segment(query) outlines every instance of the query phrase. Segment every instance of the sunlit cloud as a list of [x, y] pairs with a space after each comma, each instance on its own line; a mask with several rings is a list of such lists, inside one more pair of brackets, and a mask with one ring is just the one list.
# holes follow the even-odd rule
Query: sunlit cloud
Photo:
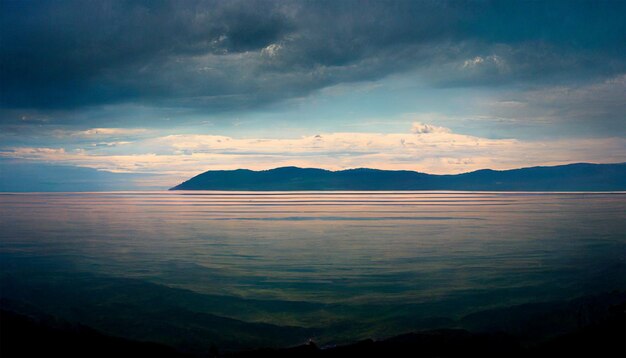
[[323, 133], [295, 138], [236, 138], [227, 136], [190, 134], [167, 135], [123, 144], [129, 154], [112, 153], [114, 146], [102, 145], [98, 150], [53, 148], [14, 147], [0, 154], [4, 157], [93, 168], [113, 172], [138, 173], [159, 173], [182, 179], [206, 170], [246, 168], [260, 170], [283, 166], [317, 167], [335, 170], [362, 167], [418, 171], [439, 174], [464, 172], [486, 168], [497, 169], [509, 169], [527, 166], [567, 164], [573, 161], [603, 163], [626, 162], [626, 138], [572, 139], [541, 141], [525, 141], [514, 139], [491, 139], [455, 133], [448, 128], [417, 122], [408, 133]]
[[57, 137], [92, 138], [115, 137], [120, 137], [131, 136], [148, 133], [149, 131], [148, 129], [140, 128], [92, 128], [85, 130], [64, 130], [60, 129], [54, 130], [53, 129], [52, 134]]
[[441, 127], [428, 124], [420, 123], [422, 122], [415, 122], [412, 126], [412, 132], [418, 134], [440, 133], [449, 133], [451, 132], [449, 128]]

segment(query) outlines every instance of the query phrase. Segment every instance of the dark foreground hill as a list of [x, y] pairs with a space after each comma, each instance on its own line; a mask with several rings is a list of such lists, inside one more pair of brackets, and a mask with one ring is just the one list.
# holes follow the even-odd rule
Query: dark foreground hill
[[7, 357], [193, 357], [296, 357], [479, 357], [624, 357], [626, 353], [626, 329], [624, 311], [625, 305], [612, 306], [609, 315], [572, 331], [530, 346], [524, 344], [520, 338], [504, 332], [486, 333], [473, 333], [460, 329], [444, 329], [406, 334], [378, 341], [370, 339], [348, 345], [320, 348], [312, 342], [304, 345], [281, 349], [262, 349], [221, 355], [216, 347], [204, 354], [197, 355], [179, 352], [172, 348], [161, 344], [135, 341], [106, 335], [87, 327], [60, 321], [54, 318], [36, 319], [4, 310], [0, 311], [1, 327], [1, 354]]
[[224, 171], [208, 171], [194, 177], [172, 188], [171, 190], [213, 190], [258, 191], [359, 190], [467, 190], [492, 191], [619, 191], [626, 190], [626, 163], [614, 164], [592, 164], [581, 163], [548, 167], [536, 167], [499, 171], [487, 169], [456, 175], [434, 175], [411, 171], [392, 171], [363, 168], [337, 171], [309, 168], [285, 167], [262, 171], [254, 171], [243, 169]]
[[66, 322], [51, 316], [43, 318], [33, 318], [2, 309], [0, 313], [0, 320], [2, 324], [0, 328], [0, 352], [3, 357], [191, 357], [165, 345], [147, 342], [141, 342], [107, 335], [85, 326]]

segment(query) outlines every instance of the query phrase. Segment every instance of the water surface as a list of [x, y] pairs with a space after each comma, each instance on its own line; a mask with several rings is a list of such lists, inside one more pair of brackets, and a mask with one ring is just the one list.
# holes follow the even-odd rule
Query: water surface
[[[358, 338], [370, 334], [392, 334], [423, 327], [428, 317], [456, 318], [479, 310], [516, 304], [570, 298], [586, 294], [626, 288], [626, 193], [368, 192], [167, 192], [56, 193], [0, 194], [0, 253], [3, 259], [3, 274], [15, 280], [5, 286], [2, 295], [11, 298], [10, 288], [52, 282], [70, 282], [76, 274], [90, 274], [94, 277], [127, 278], [147, 283], [188, 290], [199, 295], [194, 304], [181, 300], [180, 307], [244, 321], [314, 328], [320, 337], [330, 331], [334, 337]], [[217, 300], [207, 306], [201, 306], [202, 297]], [[45, 299], [31, 299], [38, 305], [45, 305]], [[40, 277], [40, 281], [29, 283], [27, 277]], [[15, 299], [29, 300], [27, 292]]]

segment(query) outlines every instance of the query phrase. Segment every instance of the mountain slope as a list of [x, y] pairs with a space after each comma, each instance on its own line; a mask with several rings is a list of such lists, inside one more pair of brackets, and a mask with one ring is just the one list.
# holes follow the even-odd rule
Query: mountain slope
[[534, 167], [501, 171], [487, 169], [456, 175], [434, 175], [410, 171], [392, 171], [362, 168], [336, 171], [309, 168], [285, 167], [262, 171], [255, 171], [243, 169], [224, 171], [208, 171], [194, 177], [172, 188], [171, 190], [228, 190], [273, 191], [316, 190], [474, 190], [497, 191], [613, 191], [626, 190], [626, 163], [612, 164], [594, 164], [581, 163], [548, 167]]

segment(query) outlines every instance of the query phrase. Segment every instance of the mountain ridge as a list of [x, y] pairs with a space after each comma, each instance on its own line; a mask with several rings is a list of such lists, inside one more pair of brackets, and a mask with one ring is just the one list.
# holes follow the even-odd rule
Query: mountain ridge
[[343, 190], [369, 190], [373, 191], [392, 190], [461, 190], [494, 191], [619, 191], [626, 190], [626, 163], [603, 164], [585, 163], [573, 163], [557, 166], [540, 166], [503, 170], [484, 169], [458, 174], [429, 174], [421, 172], [405, 170], [387, 170], [367, 168], [357, 168], [334, 171], [317, 168], [302, 168], [293, 166], [257, 171], [247, 169], [227, 170], [210, 170], [193, 177], [169, 190], [223, 190], [227, 191], [248, 190], [252, 191]]

